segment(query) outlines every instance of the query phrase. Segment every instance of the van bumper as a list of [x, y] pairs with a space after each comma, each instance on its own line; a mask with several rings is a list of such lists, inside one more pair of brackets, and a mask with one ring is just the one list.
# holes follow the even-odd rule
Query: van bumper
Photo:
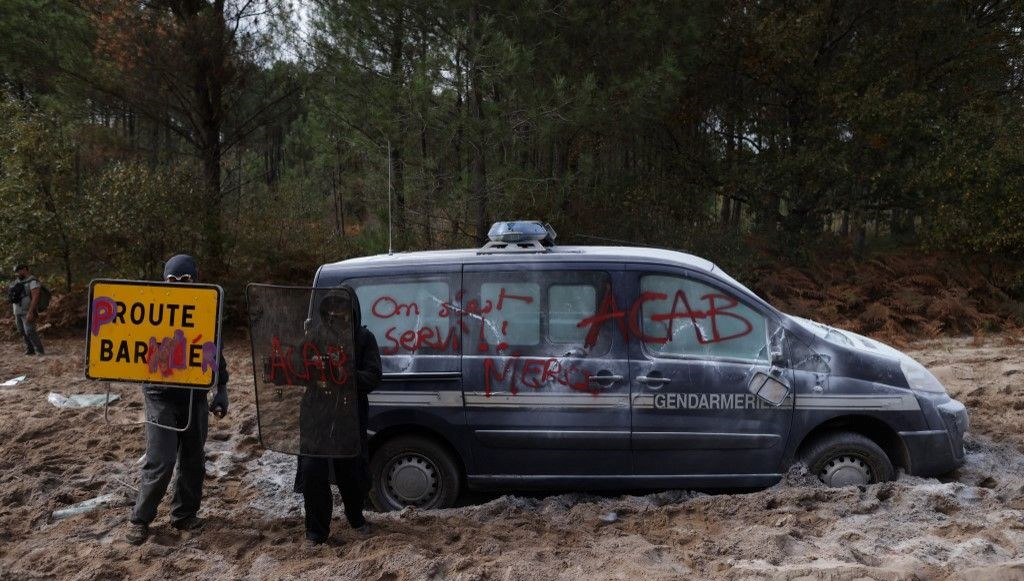
[[963, 437], [969, 426], [969, 421], [965, 406], [956, 399], [935, 406], [944, 424], [944, 429], [920, 431], [899, 432], [907, 451], [909, 465], [908, 473], [917, 476], [935, 476], [947, 473], [963, 465], [965, 458]]

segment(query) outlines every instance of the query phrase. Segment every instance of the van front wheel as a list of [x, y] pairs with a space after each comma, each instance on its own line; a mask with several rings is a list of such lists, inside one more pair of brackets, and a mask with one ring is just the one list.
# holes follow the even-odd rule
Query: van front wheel
[[370, 492], [370, 498], [374, 506], [381, 511], [398, 510], [407, 506], [426, 509], [452, 507], [457, 500], [460, 490], [460, 473], [453, 457], [443, 446], [427, 438], [412, 436], [399, 436], [385, 443], [374, 453], [370, 463], [373, 485]]
[[852, 432], [836, 432], [821, 436], [809, 444], [803, 455], [808, 470], [828, 486], [837, 487], [868, 484], [894, 480], [894, 470], [891, 462], [883, 450], [875, 442], [860, 434]]

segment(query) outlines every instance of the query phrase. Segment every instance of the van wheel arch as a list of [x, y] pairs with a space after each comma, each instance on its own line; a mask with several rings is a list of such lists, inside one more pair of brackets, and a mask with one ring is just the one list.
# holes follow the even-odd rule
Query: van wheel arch
[[395, 464], [407, 464], [406, 472], [411, 472], [414, 476], [435, 480], [439, 488], [436, 497], [425, 501], [422, 508], [446, 508], [453, 505], [461, 492], [465, 488], [466, 472], [464, 461], [456, 449], [445, 438], [433, 431], [419, 426], [396, 426], [375, 434], [369, 443], [370, 451], [370, 468], [373, 481], [370, 496], [371, 503], [380, 511], [396, 510], [402, 508], [393, 489], [388, 488], [388, 475], [402, 469]]
[[810, 446], [827, 435], [838, 432], [845, 432], [856, 433], [869, 439], [882, 449], [895, 470], [901, 468], [910, 473], [911, 466], [908, 451], [897, 431], [882, 420], [869, 416], [839, 416], [825, 421], [806, 433], [795, 450], [790, 463], [797, 462], [804, 458]]

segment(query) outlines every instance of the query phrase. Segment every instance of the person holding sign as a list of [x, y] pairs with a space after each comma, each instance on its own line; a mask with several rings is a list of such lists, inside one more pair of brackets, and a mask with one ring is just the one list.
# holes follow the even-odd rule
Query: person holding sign
[[[228, 411], [228, 397], [227, 392], [228, 372], [226, 363], [218, 345], [218, 378], [215, 395], [208, 405], [205, 392], [190, 389], [147, 384], [143, 386], [147, 419], [146, 432], [146, 452], [137, 501], [131, 515], [126, 540], [133, 544], [142, 544], [149, 536], [149, 525], [155, 518], [158, 506], [170, 482], [173, 469], [177, 464], [178, 472], [171, 508], [171, 525], [178, 530], [197, 530], [204, 524], [197, 516], [200, 506], [205, 468], [205, 445], [208, 427], [208, 412], [222, 419]], [[187, 283], [198, 283], [198, 268], [194, 258], [180, 253], [169, 259], [165, 265], [163, 279], [168, 282]], [[178, 430], [169, 429], [161, 426], [176, 426]]]
[[[299, 455], [294, 490], [304, 495], [306, 537], [312, 544], [322, 544], [328, 540], [333, 506], [329, 475], [332, 467], [343, 499], [346, 517], [351, 527], [365, 534], [369, 532], [369, 525], [363, 515], [364, 500], [371, 487], [366, 430], [368, 418], [368, 394], [381, 382], [382, 370], [380, 355], [376, 339], [366, 327], [361, 325], [359, 302], [353, 289], [342, 286], [342, 291], [347, 293], [352, 302], [330, 292], [320, 301], [317, 312], [319, 321], [310, 321], [311, 327], [307, 331], [307, 342], [318, 346], [320, 352], [329, 358], [351, 356], [344, 353], [332, 353], [331, 345], [345, 344], [340, 338], [342, 325], [352, 325], [354, 342], [352, 376], [343, 380], [354, 380], [358, 402], [358, 432], [360, 436], [360, 454], [351, 458], [330, 458]], [[302, 403], [300, 426], [300, 450], [323, 450], [321, 426], [333, 426], [332, 418], [323, 417], [325, 414], [336, 413], [336, 408], [327, 404], [330, 397], [330, 389], [321, 389], [315, 384], [307, 388]], [[341, 365], [328, 360], [326, 366], [341, 369]]]

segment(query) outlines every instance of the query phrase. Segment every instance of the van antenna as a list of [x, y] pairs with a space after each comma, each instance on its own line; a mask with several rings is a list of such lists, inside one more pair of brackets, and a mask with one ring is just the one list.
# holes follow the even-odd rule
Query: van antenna
[[388, 170], [388, 255], [393, 256], [392, 233], [392, 204], [391, 200], [392, 196], [392, 164], [390, 140], [387, 140], [387, 144], [388, 154], [387, 158]]

